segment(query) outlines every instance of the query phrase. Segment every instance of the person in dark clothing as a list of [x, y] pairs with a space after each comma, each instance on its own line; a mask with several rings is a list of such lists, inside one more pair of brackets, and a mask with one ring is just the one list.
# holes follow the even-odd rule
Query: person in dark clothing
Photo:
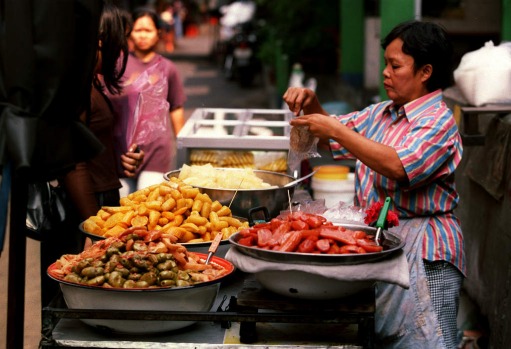
[[[41, 267], [43, 276], [41, 282], [41, 302], [44, 307], [51, 301], [58, 291], [58, 283], [50, 279], [46, 274], [46, 268], [64, 254], [76, 254], [82, 251], [86, 243], [85, 237], [78, 228], [80, 222], [97, 213], [101, 206], [119, 206], [119, 200], [120, 176], [130, 177], [134, 175], [137, 168], [143, 161], [144, 153], [137, 151], [137, 144], [130, 145], [129, 150], [117, 159], [113, 144], [114, 115], [110, 101], [105, 94], [105, 89], [111, 94], [121, 93], [121, 79], [125, 69], [128, 53], [127, 36], [130, 32], [131, 24], [128, 14], [110, 3], [106, 3], [103, 9], [99, 30], [98, 45], [94, 75], [91, 93], [90, 110], [82, 115], [81, 119], [101, 142], [105, 148], [100, 154], [86, 162], [79, 163], [60, 180], [64, 187], [68, 201], [66, 219], [61, 228], [56, 230], [41, 243]], [[118, 173], [119, 163], [124, 170], [122, 174]]]

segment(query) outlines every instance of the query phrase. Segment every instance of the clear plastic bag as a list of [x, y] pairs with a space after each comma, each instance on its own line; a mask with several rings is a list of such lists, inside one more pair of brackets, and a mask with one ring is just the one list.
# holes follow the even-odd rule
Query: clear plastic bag
[[142, 73], [133, 83], [129, 88], [138, 92], [138, 97], [133, 116], [127, 120], [126, 134], [126, 142], [128, 146], [134, 143], [141, 144], [146, 144], [150, 143], [160, 136], [162, 130], [167, 130], [170, 128], [169, 109], [169, 104], [167, 100], [168, 84], [161, 63], [157, 63]]
[[160, 61], [143, 72], [130, 83], [126, 83], [123, 89], [123, 94], [119, 96], [112, 96], [110, 99], [117, 115], [114, 132], [116, 148], [117, 154], [124, 154], [134, 142], [140, 145], [145, 145], [150, 144], [169, 130], [171, 133], [171, 127], [169, 113], [169, 104], [167, 100], [168, 88], [167, 79], [163, 67], [163, 62]]
[[299, 170], [302, 161], [311, 158], [321, 157], [317, 150], [317, 146], [319, 138], [313, 136], [312, 134], [306, 126], [292, 126], [290, 134], [290, 147], [288, 155], [288, 164], [289, 170], [293, 173]]

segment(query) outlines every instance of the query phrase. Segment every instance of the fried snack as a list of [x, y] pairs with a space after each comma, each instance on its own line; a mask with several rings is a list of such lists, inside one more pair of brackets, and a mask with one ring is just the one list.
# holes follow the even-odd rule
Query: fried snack
[[217, 151], [205, 150], [192, 150], [190, 154], [190, 164], [193, 165], [201, 165], [210, 164], [216, 166], [218, 165], [218, 160], [219, 154]]
[[[248, 223], [232, 216], [231, 210], [216, 200], [214, 201], [206, 194], [201, 193], [198, 188], [193, 187], [176, 178], [172, 178], [168, 181], [136, 191], [121, 199], [118, 207], [109, 206], [102, 207], [95, 216], [89, 217], [83, 224], [83, 230], [92, 234], [105, 237], [120, 236], [126, 229], [137, 227], [145, 230], [156, 231], [174, 236], [177, 242], [183, 243], [211, 241], [216, 234], [223, 234], [224, 240], [240, 229], [248, 227]], [[227, 234], [225, 229], [230, 230]]]
[[267, 163], [259, 167], [260, 170], [272, 171], [275, 172], [281, 172], [285, 173], [287, 170], [288, 165], [287, 164], [287, 159], [286, 157], [282, 157]]
[[254, 161], [254, 154], [249, 151], [231, 151], [229, 152], [225, 152], [220, 161], [219, 165], [220, 167], [235, 168], [255, 168]]

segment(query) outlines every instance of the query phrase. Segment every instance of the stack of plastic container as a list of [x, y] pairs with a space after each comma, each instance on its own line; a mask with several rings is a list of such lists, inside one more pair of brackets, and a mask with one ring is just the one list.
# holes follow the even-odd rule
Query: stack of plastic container
[[314, 200], [325, 199], [325, 206], [329, 208], [337, 204], [341, 201], [348, 204], [352, 204], [354, 199], [355, 190], [354, 179], [354, 173], [350, 173], [350, 168], [346, 166], [334, 165], [326, 165], [316, 167], [317, 172], [313, 175], [311, 184]]

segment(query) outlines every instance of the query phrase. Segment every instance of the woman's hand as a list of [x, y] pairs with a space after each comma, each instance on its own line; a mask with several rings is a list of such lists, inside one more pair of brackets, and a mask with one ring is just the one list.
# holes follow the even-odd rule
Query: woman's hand
[[301, 110], [306, 114], [321, 113], [319, 114], [328, 115], [321, 106], [314, 91], [310, 89], [304, 88], [291, 87], [284, 93], [283, 98], [284, 102], [287, 104], [291, 112], [293, 112], [296, 116], [300, 115]]
[[311, 114], [309, 115], [303, 115], [293, 119], [290, 121], [290, 125], [295, 126], [306, 126], [313, 135], [321, 140], [330, 139], [335, 139], [336, 132], [339, 128], [343, 127], [338, 120], [332, 117], [320, 114]]
[[132, 144], [129, 149], [125, 154], [121, 154], [121, 164], [123, 168], [123, 173], [125, 177], [131, 178], [135, 176], [136, 172], [140, 165], [143, 161], [145, 153], [139, 148], [137, 144]]

